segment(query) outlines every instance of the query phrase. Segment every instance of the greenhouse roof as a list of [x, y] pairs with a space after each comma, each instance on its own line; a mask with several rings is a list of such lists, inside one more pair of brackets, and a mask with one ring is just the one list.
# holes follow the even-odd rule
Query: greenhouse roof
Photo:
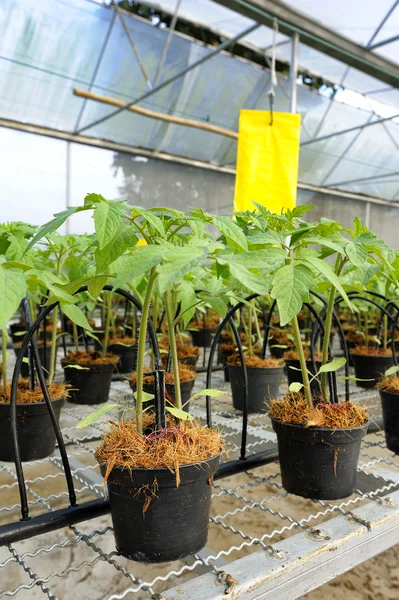
[[[0, 7], [0, 124], [106, 147], [115, 144], [173, 158], [195, 161], [217, 168], [234, 169], [237, 142], [235, 136], [240, 108], [269, 109], [270, 70], [228, 53], [229, 41], [215, 49], [178, 32], [156, 26], [149, 21], [90, 0], [4, 0]], [[399, 0], [381, 0], [377, 3], [360, 0], [325, 2], [301, 0], [284, 4], [267, 0], [145, 0], [146, 3], [178, 16], [269, 54], [273, 38], [273, 19], [277, 18], [278, 29], [276, 52], [277, 58], [300, 68], [341, 86], [334, 97], [280, 76], [275, 99], [275, 110], [290, 111], [296, 94], [296, 110], [302, 114], [301, 150], [299, 178], [301, 183], [326, 188], [333, 188], [390, 200], [399, 200], [398, 152], [399, 148], [399, 67], [395, 61], [398, 54]], [[124, 103], [166, 115], [187, 119], [228, 130], [232, 136], [193, 128], [125, 110]], [[74, 95], [76, 87], [106, 97], [117, 104], [113, 106]]]

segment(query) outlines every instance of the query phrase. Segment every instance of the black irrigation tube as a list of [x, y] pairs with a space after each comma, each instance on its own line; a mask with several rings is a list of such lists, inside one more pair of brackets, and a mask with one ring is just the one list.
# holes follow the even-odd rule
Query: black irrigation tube
[[[399, 330], [398, 320], [399, 316], [399, 307], [392, 301], [388, 302], [386, 298], [380, 294], [369, 292], [373, 295], [375, 295], [380, 298], [392, 305], [396, 308], [397, 312], [396, 319], [385, 308], [375, 301], [370, 298], [368, 298], [355, 291], [356, 292], [350, 292], [350, 299], [356, 299], [361, 300], [367, 302], [371, 304], [379, 310], [380, 310], [382, 315], [386, 316], [392, 325], [392, 330], [391, 339], [392, 345], [391, 347], [393, 362], [396, 367], [397, 363], [397, 360], [395, 348], [395, 328], [398, 332]], [[337, 305], [343, 300], [341, 296], [337, 301]]]

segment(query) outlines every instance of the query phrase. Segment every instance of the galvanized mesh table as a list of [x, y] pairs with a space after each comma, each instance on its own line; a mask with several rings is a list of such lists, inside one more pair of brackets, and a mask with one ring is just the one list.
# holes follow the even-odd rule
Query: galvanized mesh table
[[[399, 460], [386, 449], [383, 431], [367, 435], [362, 444], [356, 493], [343, 501], [312, 501], [289, 495], [282, 488], [277, 461], [215, 481], [214, 486], [208, 545], [201, 553], [183, 561], [158, 565], [145, 565], [126, 560], [116, 553], [109, 514], [0, 548], [0, 598], [16, 596], [20, 600], [42, 598], [65, 600], [80, 598], [91, 600], [144, 599], [203, 600], [225, 598], [296, 598], [399, 542]], [[109, 414], [86, 430], [76, 430], [76, 424], [94, 408], [69, 405], [63, 410], [61, 424], [68, 451], [79, 504], [103, 497], [105, 489], [93, 454]], [[57, 449], [51, 458], [24, 464], [31, 515], [55, 511], [68, 505], [68, 495], [61, 461]], [[229, 461], [239, 456], [242, 416], [233, 409], [229, 395], [213, 402], [213, 421], [224, 433]], [[13, 463], [0, 463], [0, 526], [20, 519], [18, 486]], [[274, 449], [276, 441], [268, 416], [256, 414], [249, 417], [247, 446], [249, 454]], [[372, 421], [380, 422], [380, 402], [377, 392], [352, 387], [352, 400], [368, 407]], [[119, 381], [112, 384], [111, 400], [124, 403], [132, 397], [127, 381]], [[190, 411], [199, 418], [205, 418], [205, 400], [197, 400]], [[213, 387], [229, 390], [220, 372], [213, 375]], [[200, 374], [196, 383], [196, 390], [205, 388], [205, 376]]]

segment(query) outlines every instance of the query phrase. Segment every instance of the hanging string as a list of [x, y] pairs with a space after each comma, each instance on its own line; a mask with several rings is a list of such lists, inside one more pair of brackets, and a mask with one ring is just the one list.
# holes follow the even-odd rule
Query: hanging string
[[275, 92], [275, 87], [277, 87], [278, 83], [276, 72], [276, 46], [277, 42], [278, 26], [277, 19], [274, 19], [273, 24], [272, 52], [271, 72], [270, 83], [271, 81], [270, 89], [268, 93], [269, 100], [270, 114], [270, 126], [273, 125], [273, 108]]

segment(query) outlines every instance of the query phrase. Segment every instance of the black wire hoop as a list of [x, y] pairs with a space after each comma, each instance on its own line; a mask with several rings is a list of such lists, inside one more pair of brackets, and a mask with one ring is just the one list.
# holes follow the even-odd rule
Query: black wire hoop
[[[58, 306], [59, 301], [45, 307], [32, 324], [29, 307], [29, 303], [26, 298], [23, 303], [28, 325], [30, 324], [28, 332], [23, 341], [17, 356], [13, 372], [10, 399], [10, 413], [11, 431], [16, 471], [21, 502], [21, 513], [23, 521], [29, 520], [29, 507], [18, 438], [17, 423], [17, 407], [16, 398], [19, 376], [23, 359], [27, 351], [30, 357], [29, 362], [30, 371], [29, 376], [30, 382], [34, 385], [35, 376], [34, 371], [36, 370], [47, 408], [49, 412], [59, 449], [66, 479], [71, 508], [77, 506], [76, 495], [70, 466], [62, 434], [54, 412], [34, 335], [49, 314]], [[155, 407], [156, 425], [158, 429], [165, 427], [166, 420], [165, 413], [165, 394], [163, 386], [163, 375], [157, 338], [152, 321], [149, 317], [147, 327], [154, 354]], [[141, 312], [142, 307], [139, 301], [128, 291], [106, 284], [101, 291], [111, 291], [120, 295], [130, 302]], [[89, 287], [85, 285], [79, 288], [74, 295], [86, 292]]]

